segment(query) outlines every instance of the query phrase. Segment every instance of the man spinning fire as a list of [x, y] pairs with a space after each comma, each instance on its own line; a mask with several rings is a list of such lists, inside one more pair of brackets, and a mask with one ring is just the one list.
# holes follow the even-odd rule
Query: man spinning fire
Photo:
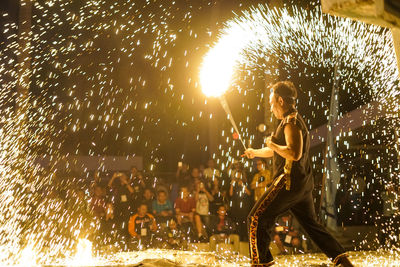
[[301, 225], [311, 238], [318, 246], [336, 265], [346, 266], [353, 266], [349, 260], [344, 248], [317, 221], [312, 195], [313, 187], [313, 176], [309, 156], [310, 140], [307, 126], [295, 107], [297, 92], [292, 82], [285, 81], [276, 83], [272, 87], [269, 103], [274, 116], [281, 121], [274, 133], [266, 141], [267, 147], [259, 149], [248, 148], [244, 154], [251, 159], [257, 157], [264, 158], [273, 157], [273, 183], [255, 204], [248, 217], [249, 237], [252, 266], [270, 266], [274, 264], [273, 257], [268, 247], [271, 240], [271, 232], [277, 216], [287, 211], [291, 211]]

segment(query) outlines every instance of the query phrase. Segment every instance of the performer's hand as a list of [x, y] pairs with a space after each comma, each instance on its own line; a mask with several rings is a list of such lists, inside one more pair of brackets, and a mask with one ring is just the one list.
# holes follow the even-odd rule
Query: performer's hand
[[246, 158], [253, 159], [255, 157], [255, 153], [254, 149], [250, 148], [248, 148], [247, 150], [246, 148], [245, 155], [246, 156], [248, 157]]

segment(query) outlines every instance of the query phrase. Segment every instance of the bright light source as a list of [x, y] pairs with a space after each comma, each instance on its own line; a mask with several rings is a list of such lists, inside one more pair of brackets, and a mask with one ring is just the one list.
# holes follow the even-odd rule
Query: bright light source
[[200, 79], [203, 93], [209, 97], [218, 97], [223, 95], [230, 86], [234, 70], [234, 67], [238, 60], [244, 47], [248, 42], [248, 34], [241, 28], [238, 26], [230, 28], [228, 33], [224, 34], [219, 40], [217, 44], [207, 53], [203, 61], [200, 73]]

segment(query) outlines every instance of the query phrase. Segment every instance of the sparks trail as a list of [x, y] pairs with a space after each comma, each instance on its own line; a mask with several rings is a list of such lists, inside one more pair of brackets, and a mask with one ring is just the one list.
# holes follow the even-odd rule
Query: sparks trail
[[[55, 203], [56, 196], [50, 194], [55, 187], [56, 167], [45, 170], [31, 166], [34, 159], [46, 155], [54, 167], [67, 153], [74, 154], [100, 155], [109, 152], [110, 146], [101, 144], [102, 139], [127, 149], [124, 153], [143, 151], [155, 165], [166, 159], [162, 152], [165, 144], [150, 134], [160, 129], [170, 129], [160, 137], [169, 142], [175, 139], [176, 129], [188, 129], [211, 117], [205, 99], [189, 98], [182, 84], [194, 92], [199, 81], [197, 71], [184, 76], [187, 80], [178, 87], [170, 77], [180, 57], [186, 69], [195, 64], [188, 60], [190, 52], [182, 46], [176, 48], [182, 39], [189, 38], [194, 42], [199, 42], [198, 35], [208, 36], [210, 32], [195, 32], [191, 27], [194, 10], [192, 6], [182, 13], [175, 2], [168, 5], [159, 1], [50, 1], [35, 1], [33, 20], [32, 91], [25, 123], [12, 111], [16, 97], [12, 92], [18, 80], [18, 66], [14, 60], [18, 47], [15, 24], [7, 25], [8, 46], [0, 50], [0, 104], [1, 108], [0, 171], [0, 207], [6, 216], [0, 217], [0, 238], [2, 242], [0, 262], [15, 263], [24, 247], [33, 248], [39, 254], [38, 262], [51, 262], [51, 256], [63, 257], [70, 252], [84, 233], [82, 216], [70, 217], [71, 211]], [[396, 83], [398, 79], [391, 35], [385, 29], [322, 14], [319, 9], [308, 11], [300, 9], [268, 9], [264, 4], [241, 13], [227, 23], [215, 45], [229, 60], [233, 78], [230, 93], [238, 95], [240, 102], [235, 109], [240, 115], [237, 129], [245, 139], [255, 140], [253, 115], [262, 113], [262, 108], [250, 109], [248, 99], [255, 94], [261, 94], [255, 83], [257, 72], [267, 73], [272, 80], [281, 74], [290, 78], [297, 77], [301, 86], [304, 81], [321, 79], [328, 80], [338, 57], [347, 64], [341, 71], [341, 90], [347, 92], [350, 102], [357, 98], [379, 101], [387, 107], [393, 120], [398, 120], [399, 92]], [[330, 84], [320, 84], [310, 87], [304, 82], [303, 94], [310, 97], [310, 105], [317, 107], [316, 112], [307, 114], [312, 126], [315, 121], [327, 120], [329, 101], [319, 101], [322, 95], [329, 93]], [[232, 146], [234, 140], [226, 134], [234, 130], [225, 122], [217, 126], [220, 135], [218, 152], [215, 156], [224, 169], [235, 155], [239, 157], [243, 149]], [[59, 221], [67, 223], [72, 236], [68, 237], [58, 227]], [[153, 83], [150, 73], [164, 78], [160, 84]], [[378, 157], [372, 164], [384, 165], [385, 157]], [[154, 94], [170, 100], [164, 102], [148, 96]], [[38, 219], [50, 213], [53, 220], [45, 221]], [[196, 111], [188, 112], [190, 105], [196, 105]], [[177, 118], [172, 121], [169, 114], [176, 114]], [[385, 174], [377, 174], [375, 182]], [[381, 136], [392, 135], [389, 130]], [[385, 124], [380, 129], [386, 131]], [[79, 179], [71, 179], [74, 184]]]

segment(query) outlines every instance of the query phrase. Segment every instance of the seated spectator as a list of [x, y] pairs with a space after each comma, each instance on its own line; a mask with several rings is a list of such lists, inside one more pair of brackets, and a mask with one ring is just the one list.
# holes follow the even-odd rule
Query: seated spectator
[[190, 197], [189, 192], [187, 187], [182, 187], [180, 191], [180, 196], [176, 199], [175, 204], [175, 212], [177, 220], [179, 227], [183, 227], [183, 230], [187, 233], [189, 233], [189, 237], [192, 239], [193, 235], [194, 215], [196, 210], [196, 202], [194, 198]]
[[154, 196], [153, 192], [150, 188], [146, 188], [144, 191], [141, 203], [142, 203], [146, 204], [149, 213], [153, 213], [152, 207], [154, 198]]
[[210, 221], [209, 202], [214, 200], [212, 196], [207, 190], [202, 182], [201, 182], [197, 184], [197, 186], [195, 195], [196, 205], [196, 210], [195, 219], [196, 229], [198, 233], [198, 237], [200, 241], [206, 241], [208, 235], [207, 231]]
[[210, 251], [216, 251], [216, 244], [221, 242], [226, 243], [233, 243], [233, 247], [235, 252], [240, 252], [240, 241], [239, 235], [235, 234], [236, 230], [235, 224], [233, 222], [227, 215], [226, 210], [224, 206], [220, 206], [218, 209], [218, 216], [212, 218], [210, 224], [210, 230], [212, 234], [210, 238]]
[[[154, 181], [153, 189], [155, 185], [155, 192], [164, 191], [168, 197], [171, 187], [170, 189], [170, 185], [165, 179], [161, 178], [157, 178], [155, 182]], [[173, 203], [172, 199], [171, 201], [170, 199], [171, 203]]]
[[250, 185], [251, 189], [254, 190], [254, 200], [257, 201], [260, 199], [262, 195], [266, 192], [267, 188], [271, 185], [272, 181], [272, 179], [270, 171], [265, 169], [265, 162], [261, 159], [259, 158], [256, 160], [257, 172], [254, 176], [252, 181]]
[[156, 238], [158, 242], [158, 246], [157, 247], [164, 249], [183, 249], [187, 248], [187, 239], [184, 231], [181, 230], [178, 226], [177, 222], [173, 219], [172, 218], [169, 222], [168, 220], [167, 226], [164, 230], [160, 232], [160, 235]]
[[274, 230], [275, 230], [274, 241], [279, 249], [281, 254], [287, 254], [288, 251], [284, 247], [291, 247], [297, 250], [301, 248], [301, 242], [299, 238], [299, 229], [300, 227], [296, 220], [292, 218], [292, 214], [288, 213], [279, 218], [277, 222], [277, 225]]
[[165, 191], [161, 190], [157, 192], [157, 199], [153, 201], [152, 206], [153, 214], [155, 215], [157, 223], [162, 224], [162, 225], [167, 223], [167, 221], [171, 219], [173, 215], [173, 208], [172, 204], [168, 198], [167, 200], [167, 195]]
[[157, 227], [155, 219], [151, 214], [147, 212], [147, 207], [145, 204], [141, 204], [138, 209], [137, 213], [130, 217], [128, 228], [130, 234], [134, 242], [138, 244], [138, 249], [140, 245], [146, 248], [150, 246], [151, 238], [152, 234], [150, 233], [157, 230]]

